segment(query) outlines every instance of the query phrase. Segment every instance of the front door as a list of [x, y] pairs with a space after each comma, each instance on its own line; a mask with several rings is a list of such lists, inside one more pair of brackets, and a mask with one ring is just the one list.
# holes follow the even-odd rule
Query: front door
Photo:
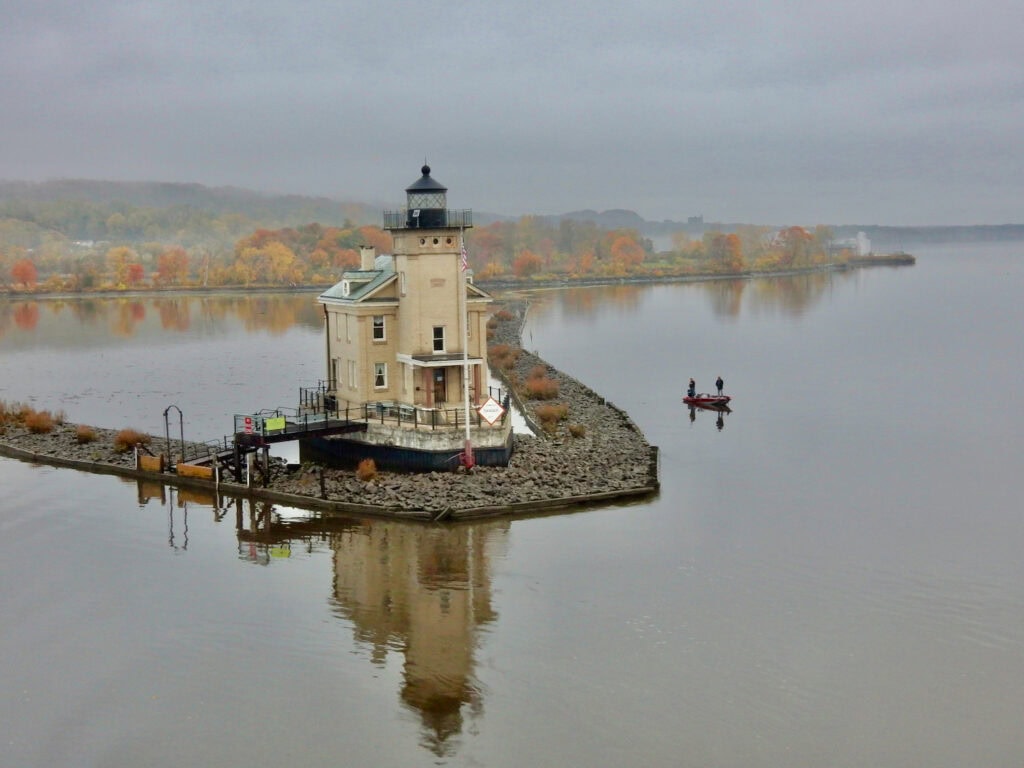
[[442, 368], [433, 368], [433, 393], [435, 406], [440, 406], [446, 403], [446, 369]]

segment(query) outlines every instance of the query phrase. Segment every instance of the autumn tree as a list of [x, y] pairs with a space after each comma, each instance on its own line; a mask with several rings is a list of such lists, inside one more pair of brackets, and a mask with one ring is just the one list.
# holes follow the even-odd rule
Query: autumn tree
[[641, 264], [644, 258], [644, 250], [635, 237], [625, 233], [615, 234], [609, 248], [611, 261], [613, 269], [616, 273], [626, 273]]
[[812, 235], [804, 228], [799, 226], [791, 226], [781, 231], [777, 236], [774, 244], [781, 252], [780, 262], [782, 265], [798, 267], [807, 266], [811, 263], [814, 239]]
[[130, 263], [127, 268], [126, 280], [126, 284], [130, 286], [136, 286], [144, 280], [145, 274], [145, 269], [140, 263]]
[[525, 278], [540, 272], [543, 266], [543, 261], [540, 256], [527, 249], [523, 249], [515, 259], [512, 266], [513, 272], [518, 278]]
[[130, 265], [137, 262], [137, 256], [134, 250], [126, 246], [118, 246], [108, 250], [106, 256], [107, 267], [114, 277], [114, 283], [118, 286], [124, 286], [128, 284], [129, 280], [129, 269]]
[[705, 237], [705, 251], [707, 256], [715, 261], [719, 270], [728, 273], [741, 272], [744, 268], [744, 259], [741, 241], [739, 236], [735, 234], [725, 234], [714, 232]]
[[38, 273], [35, 265], [29, 258], [22, 258], [14, 262], [10, 269], [12, 280], [16, 285], [20, 284], [30, 288], [36, 285], [38, 278]]
[[181, 284], [187, 277], [189, 273], [189, 256], [182, 247], [173, 247], [165, 250], [157, 256], [157, 279], [161, 284], [174, 285]]
[[390, 253], [392, 250], [392, 239], [389, 233], [375, 226], [363, 226], [358, 229], [358, 233], [362, 241], [361, 245], [366, 245], [374, 247], [377, 253]]

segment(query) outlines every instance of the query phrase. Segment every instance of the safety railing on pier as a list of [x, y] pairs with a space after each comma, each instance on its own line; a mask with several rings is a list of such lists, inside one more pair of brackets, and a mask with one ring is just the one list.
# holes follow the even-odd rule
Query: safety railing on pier
[[[445, 408], [430, 408], [391, 401], [373, 401], [354, 405], [337, 400], [334, 382], [321, 380], [316, 387], [300, 388], [300, 410], [307, 413], [325, 414], [332, 418], [356, 421], [390, 423], [415, 429], [424, 428], [436, 430], [443, 429], [464, 429], [466, 422], [466, 408], [462, 405]], [[509, 411], [511, 400], [510, 395], [501, 387], [488, 387], [488, 396], [503, 406], [504, 412], [500, 419], [492, 425], [478, 413], [477, 406], [471, 406], [469, 410], [470, 426], [504, 426], [510, 415]]]

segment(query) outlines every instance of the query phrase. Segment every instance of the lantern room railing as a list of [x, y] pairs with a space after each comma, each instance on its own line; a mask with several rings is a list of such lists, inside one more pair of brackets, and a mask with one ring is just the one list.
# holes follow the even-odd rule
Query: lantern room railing
[[405, 209], [394, 211], [383, 211], [383, 228], [387, 230], [443, 228], [469, 228], [473, 226], [471, 209], [454, 210], [450, 209]]

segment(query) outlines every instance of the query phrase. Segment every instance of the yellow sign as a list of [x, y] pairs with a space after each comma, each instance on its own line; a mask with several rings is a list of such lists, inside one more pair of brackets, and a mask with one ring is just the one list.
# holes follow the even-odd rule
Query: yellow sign
[[267, 432], [285, 431], [286, 421], [284, 417], [265, 418], [264, 427]]

